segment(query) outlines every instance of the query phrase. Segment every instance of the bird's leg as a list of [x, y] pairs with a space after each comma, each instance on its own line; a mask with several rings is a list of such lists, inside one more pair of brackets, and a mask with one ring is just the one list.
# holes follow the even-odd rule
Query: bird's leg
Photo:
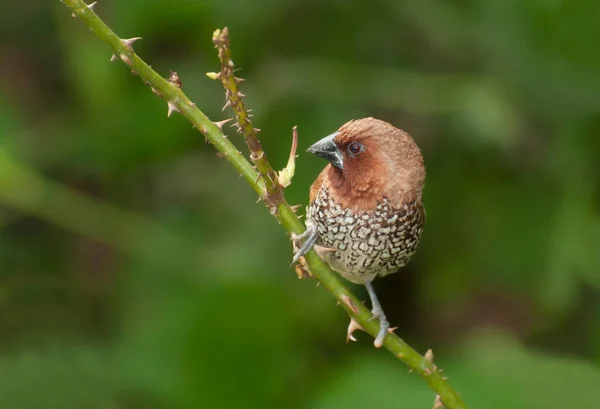
[[306, 239], [299, 249], [295, 253], [291, 265], [295, 264], [297, 261], [312, 249], [318, 239], [318, 233], [316, 227], [310, 224], [304, 232], [298, 235], [292, 233], [292, 240], [296, 241], [300, 241]]
[[371, 282], [368, 282], [364, 284], [368, 292], [371, 301], [373, 318], [371, 319], [379, 318], [380, 324], [380, 328], [377, 336], [374, 342], [375, 347], [380, 348], [383, 344], [384, 339], [389, 329], [389, 322], [388, 322]]

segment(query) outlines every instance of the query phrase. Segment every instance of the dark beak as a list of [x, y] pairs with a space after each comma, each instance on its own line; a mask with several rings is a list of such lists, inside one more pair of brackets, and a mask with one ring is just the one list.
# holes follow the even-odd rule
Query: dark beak
[[327, 160], [334, 166], [338, 168], [343, 170], [343, 157], [337, 146], [334, 141], [334, 139], [338, 133], [336, 132], [320, 140], [308, 148], [308, 152]]

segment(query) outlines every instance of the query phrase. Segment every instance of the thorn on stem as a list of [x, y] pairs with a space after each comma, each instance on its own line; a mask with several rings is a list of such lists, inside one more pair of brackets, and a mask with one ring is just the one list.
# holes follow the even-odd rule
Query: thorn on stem
[[126, 47], [130, 48], [131, 49], [134, 42], [142, 39], [142, 37], [135, 37], [127, 39], [122, 39], [122, 41]]
[[342, 302], [348, 306], [354, 314], [357, 314], [358, 313], [358, 309], [354, 304], [349, 296], [345, 295], [342, 295], [341, 298]]
[[[93, 9], [97, 3], [97, 1], [96, 1], [92, 3], [91, 2], [88, 6], [87, 4], [87, 8], [90, 10], [94, 10]], [[76, 15], [74, 11], [71, 15], [74, 18], [76, 18]]]
[[231, 118], [220, 121], [214, 122], [217, 127], [222, 130], [223, 126], [227, 123], [233, 119], [234, 118]]
[[433, 409], [443, 409], [444, 407], [444, 405], [442, 401], [440, 396], [438, 395], [436, 395], [434, 402]]
[[167, 117], [169, 117], [171, 116], [173, 112], [179, 112], [179, 109], [170, 101], [167, 102], [168, 106], [168, 110]]
[[357, 330], [363, 330], [364, 332], [364, 328], [352, 317], [351, 316], [351, 320], [347, 330], [347, 336], [346, 340], [347, 344], [350, 341], [356, 342], [356, 338], [352, 334]]

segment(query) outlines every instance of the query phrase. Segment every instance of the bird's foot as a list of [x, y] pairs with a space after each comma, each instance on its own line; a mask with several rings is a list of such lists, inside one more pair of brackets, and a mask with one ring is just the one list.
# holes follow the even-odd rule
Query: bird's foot
[[390, 329], [390, 325], [383, 311], [379, 305], [378, 308], [373, 308], [372, 312], [373, 316], [371, 320], [378, 318], [380, 323], [380, 328], [377, 336], [374, 342], [374, 347], [380, 348], [383, 344], [384, 339]]
[[[292, 260], [291, 265], [294, 265], [302, 257], [312, 249], [318, 239], [318, 234], [317, 230], [315, 226], [309, 226], [303, 233], [299, 234], [292, 233], [291, 237], [293, 242], [294, 255]], [[299, 246], [297, 245], [304, 240], [304, 242]]]
[[385, 337], [389, 331], [390, 325], [384, 313], [380, 303], [372, 285], [370, 281], [364, 284], [371, 300], [373, 318], [372, 316], [371, 320], [378, 318], [380, 322], [380, 328], [377, 336], [374, 342], [374, 346], [379, 349], [383, 344]]

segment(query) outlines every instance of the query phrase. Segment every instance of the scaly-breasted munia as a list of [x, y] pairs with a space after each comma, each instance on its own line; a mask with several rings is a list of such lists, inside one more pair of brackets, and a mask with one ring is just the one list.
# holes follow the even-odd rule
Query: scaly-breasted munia
[[380, 319], [380, 329], [375, 340], [375, 346], [381, 346], [389, 328], [389, 324], [371, 284], [372, 280], [395, 272], [409, 262], [418, 245], [425, 220], [422, 193], [426, 173], [422, 154], [413, 139], [405, 132], [386, 122], [372, 118], [365, 118], [347, 122], [336, 132], [313, 144], [307, 151], [330, 161], [310, 188], [310, 203], [307, 210], [306, 232], [293, 238], [305, 241], [294, 257], [294, 263], [314, 246], [318, 254], [335, 271], [351, 282], [365, 285], [371, 299], [373, 317]]

